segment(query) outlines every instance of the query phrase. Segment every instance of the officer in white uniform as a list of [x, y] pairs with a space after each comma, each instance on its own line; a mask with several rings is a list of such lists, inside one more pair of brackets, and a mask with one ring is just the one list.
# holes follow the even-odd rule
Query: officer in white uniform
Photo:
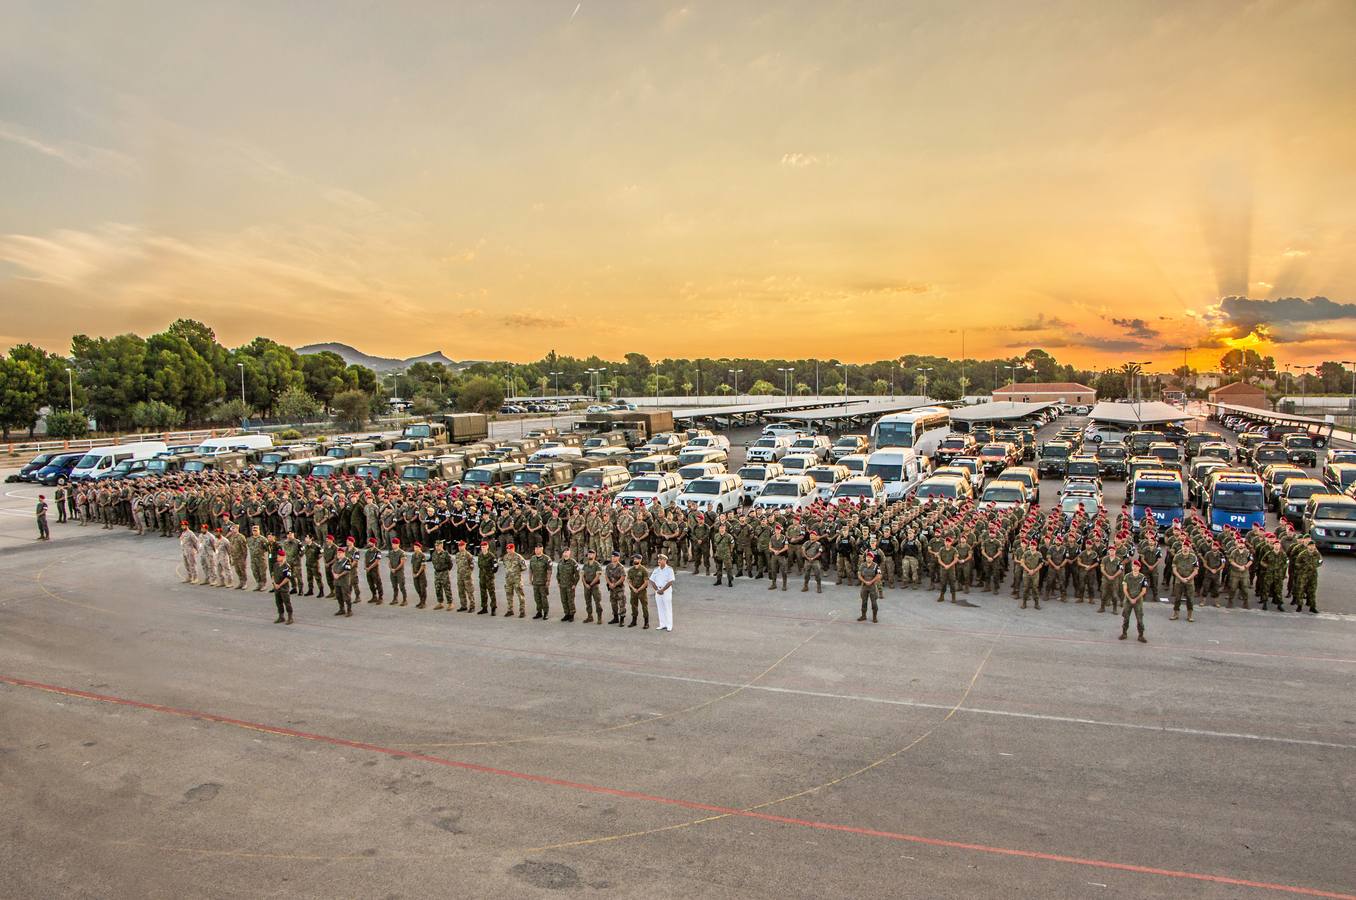
[[672, 608], [673, 585], [675, 580], [675, 572], [668, 564], [667, 555], [660, 553], [657, 559], [658, 564], [652, 571], [650, 578], [650, 584], [654, 591], [658, 618], [658, 629], [671, 632], [673, 623]]

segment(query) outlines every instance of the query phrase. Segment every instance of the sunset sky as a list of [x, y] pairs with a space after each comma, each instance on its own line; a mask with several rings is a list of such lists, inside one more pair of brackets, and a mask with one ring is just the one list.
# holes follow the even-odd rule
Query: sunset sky
[[181, 315], [206, 320], [230, 346], [262, 334], [296, 345], [337, 339], [374, 355], [533, 359], [543, 354], [833, 356], [859, 362], [914, 352], [959, 355], [961, 327], [970, 357], [1042, 348], [1081, 365], [1147, 360], [1211, 368], [1225, 346], [1256, 346], [1289, 364], [1356, 357], [1356, 6], [1351, 0], [1195, 3], [857, 2], [527, 2], [105, 3], [5, 2], [0, 53], [0, 347], [27, 340], [64, 352], [73, 333], [154, 332]]

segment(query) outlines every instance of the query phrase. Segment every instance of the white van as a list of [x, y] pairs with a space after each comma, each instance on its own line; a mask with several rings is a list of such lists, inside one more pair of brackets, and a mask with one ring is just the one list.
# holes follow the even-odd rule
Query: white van
[[644, 474], [665, 473], [677, 472], [679, 465], [677, 456], [662, 454], [653, 454], [637, 458], [628, 463], [627, 467], [634, 477]]
[[807, 475], [786, 475], [766, 483], [761, 494], [754, 503], [755, 509], [775, 509], [791, 511], [803, 510], [811, 506], [814, 501], [815, 481]]
[[730, 449], [730, 442], [729, 438], [723, 435], [717, 435], [709, 433], [692, 437], [687, 444], [687, 449], [698, 448], [711, 448], [726, 451]]
[[881, 503], [885, 502], [885, 494], [883, 484], [877, 476], [861, 476], [850, 478], [839, 483], [835, 489], [830, 504], [836, 506], [847, 504], [858, 505]]
[[237, 435], [205, 439], [198, 447], [196, 452], [203, 456], [211, 456], [220, 453], [255, 450], [265, 450], [270, 449], [274, 446], [272, 436], [268, 434], [242, 434]]
[[791, 425], [784, 423], [773, 423], [765, 426], [762, 432], [762, 436], [788, 437], [793, 439], [801, 434], [801, 430]]
[[817, 499], [827, 501], [834, 496], [834, 491], [838, 484], [850, 478], [850, 471], [844, 466], [831, 464], [815, 466], [811, 468], [806, 472], [817, 484], [815, 495]]
[[903, 500], [922, 477], [922, 466], [919, 456], [912, 448], [886, 447], [873, 452], [867, 457], [866, 473], [880, 478], [884, 486], [887, 500]]
[[690, 444], [678, 454], [677, 459], [679, 467], [697, 463], [728, 463], [728, 455], [725, 450], [716, 448], [694, 447]]
[[764, 435], [748, 448], [746, 455], [747, 461], [754, 461], [771, 462], [779, 460], [788, 453], [793, 437], [789, 435]]
[[567, 461], [571, 459], [577, 459], [583, 457], [583, 451], [578, 447], [557, 445], [539, 449], [532, 454], [527, 461], [529, 465], [558, 461]]
[[698, 462], [681, 467], [677, 472], [685, 484], [697, 478], [725, 474], [727, 469], [724, 463], [712, 462]]
[[743, 482], [745, 497], [751, 502], [757, 499], [766, 483], [784, 474], [782, 466], [777, 462], [757, 463], [752, 462], [739, 469], [738, 474]]
[[127, 461], [148, 461], [163, 453], [167, 453], [167, 445], [162, 441], [144, 441], [117, 445], [92, 448], [79, 460], [69, 475], [70, 482], [106, 478], [117, 464]]
[[616, 498], [616, 503], [625, 506], [657, 506], [665, 508], [671, 506], [683, 490], [683, 480], [674, 472], [658, 472], [647, 474], [639, 474], [633, 478]]
[[677, 499], [677, 505], [681, 508], [685, 508], [691, 503], [704, 512], [721, 513], [738, 510], [743, 504], [743, 481], [737, 474], [723, 474], [697, 478], [688, 483]]
[[832, 444], [828, 436], [824, 435], [803, 435], [793, 441], [789, 452], [793, 454], [800, 453], [807, 453], [815, 455], [821, 463], [829, 458]]
[[781, 458], [781, 463], [786, 475], [804, 475], [810, 469], [820, 464], [820, 458], [810, 453], [791, 453]]

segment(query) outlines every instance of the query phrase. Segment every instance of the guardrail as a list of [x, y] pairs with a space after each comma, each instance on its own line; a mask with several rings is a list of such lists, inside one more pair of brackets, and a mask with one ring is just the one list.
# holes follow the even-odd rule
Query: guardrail
[[13, 442], [5, 443], [3, 452], [13, 455], [35, 454], [52, 451], [77, 451], [112, 445], [151, 440], [162, 440], [167, 444], [184, 444], [193, 443], [212, 437], [233, 435], [242, 432], [238, 427], [218, 429], [137, 434], [131, 435], [127, 434], [98, 438]]

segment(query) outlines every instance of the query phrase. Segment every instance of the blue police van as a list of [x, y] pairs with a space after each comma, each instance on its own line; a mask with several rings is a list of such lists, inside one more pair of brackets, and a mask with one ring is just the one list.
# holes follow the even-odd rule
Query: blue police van
[[1246, 531], [1256, 524], [1265, 526], [1266, 504], [1265, 487], [1260, 478], [1255, 475], [1243, 473], [1219, 473], [1212, 478], [1206, 496], [1207, 519], [1212, 531], [1221, 531], [1229, 526], [1241, 531]]

